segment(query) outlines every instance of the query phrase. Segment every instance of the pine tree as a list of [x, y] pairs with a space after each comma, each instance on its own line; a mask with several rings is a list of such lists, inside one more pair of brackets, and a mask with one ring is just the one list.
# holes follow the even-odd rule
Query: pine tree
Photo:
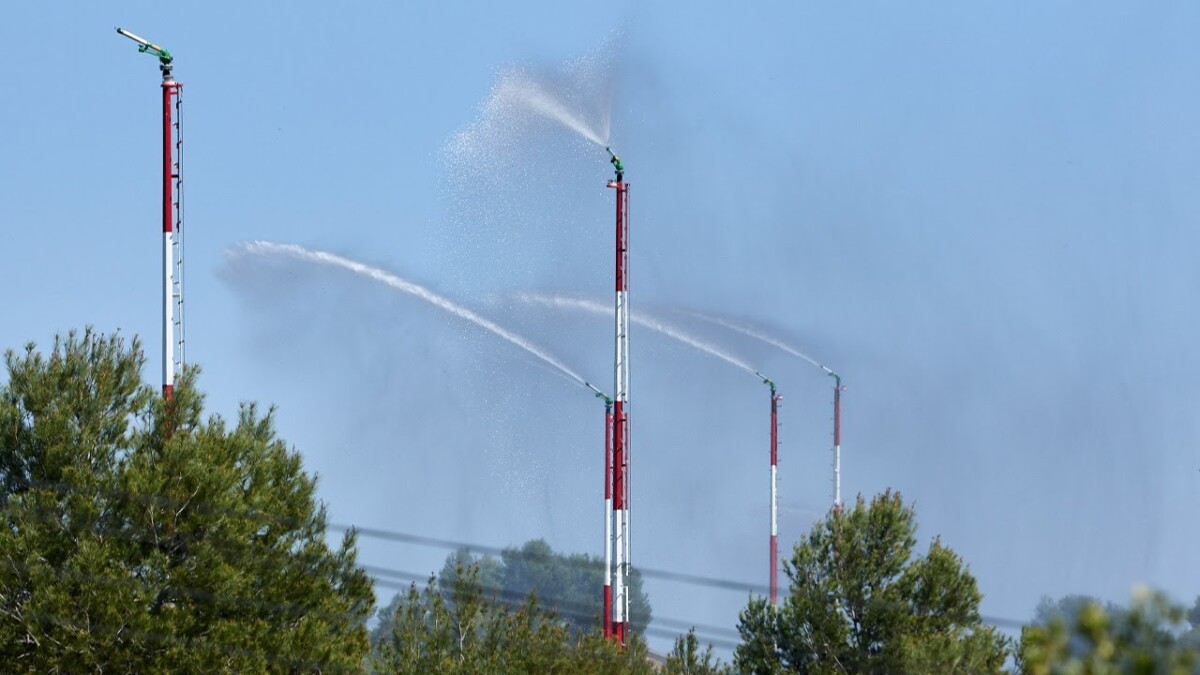
[[731, 675], [732, 671], [729, 667], [722, 664], [713, 654], [713, 649], [710, 644], [702, 650], [693, 627], [688, 633], [677, 638], [672, 650], [667, 656], [666, 663], [662, 672], [666, 675]]
[[360, 670], [367, 648], [365, 621], [374, 600], [369, 579], [355, 564], [355, 536], [349, 533], [337, 549], [327, 546], [325, 512], [315, 499], [316, 480], [303, 472], [300, 457], [275, 435], [271, 416], [245, 404], [232, 426], [216, 415], [202, 420], [203, 396], [194, 388], [195, 369], [184, 372], [169, 403], [139, 378], [143, 357], [138, 343], [87, 331], [58, 339], [47, 357], [30, 344], [23, 353], [6, 353], [8, 381], [0, 390], [0, 650], [5, 669], [35, 672], [148, 672], [185, 671], [294, 672]]
[[432, 577], [422, 591], [414, 584], [391, 605], [390, 633], [377, 642], [370, 664], [374, 672], [403, 674], [436, 673], [451, 675], [482, 673], [553, 673], [588, 675], [648, 675], [654, 671], [647, 660], [645, 643], [635, 634], [623, 652], [596, 631], [573, 632], [554, 610], [544, 607], [534, 592], [517, 604], [488, 593], [481, 580], [479, 565], [459, 565], [444, 585]]
[[1177, 675], [1192, 675], [1200, 666], [1200, 643], [1187, 630], [1195, 630], [1200, 623], [1200, 617], [1171, 602], [1164, 594], [1140, 588], [1131, 607], [1126, 609], [1083, 599], [1071, 605], [1072, 613], [1048, 617], [1047, 621], [1025, 627], [1021, 634], [1019, 672], [1031, 675], [1114, 675], [1126, 673]]
[[735, 668], [748, 673], [999, 673], [1008, 655], [1008, 641], [993, 628], [983, 624], [978, 611], [982, 597], [973, 578], [957, 555], [935, 538], [925, 555], [914, 557], [916, 523], [913, 509], [905, 507], [899, 494], [890, 491], [875, 497], [868, 506], [860, 496], [853, 509], [834, 509], [795, 548], [791, 560], [784, 563], [791, 589], [778, 609], [759, 598], [752, 599], [740, 616], [741, 645], [735, 650]]

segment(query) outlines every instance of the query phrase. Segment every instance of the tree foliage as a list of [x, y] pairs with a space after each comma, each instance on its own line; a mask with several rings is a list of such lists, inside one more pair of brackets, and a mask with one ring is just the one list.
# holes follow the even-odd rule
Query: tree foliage
[[573, 632], [553, 610], [545, 607], [534, 592], [518, 603], [507, 603], [487, 593], [481, 581], [479, 565], [459, 565], [447, 585], [431, 578], [422, 591], [414, 584], [393, 603], [389, 633], [379, 639], [370, 662], [374, 672], [406, 674], [444, 673], [449, 675], [475, 673], [566, 673], [588, 675], [648, 675], [653, 671], [646, 658], [646, 644], [635, 634], [623, 653], [596, 631]]
[[724, 664], [713, 655], [713, 647], [709, 645], [702, 649], [693, 628], [688, 633], [677, 638], [671, 651], [667, 656], [665, 665], [662, 671], [663, 675], [732, 675], [733, 671], [729, 666]]
[[[572, 624], [589, 630], [595, 628], [602, 613], [603, 559], [581, 554], [558, 554], [542, 539], [527, 541], [522, 547], [505, 549], [501, 554], [503, 589], [506, 599], [520, 598], [534, 591], [549, 606], [555, 608], [559, 615], [568, 618]], [[634, 567], [628, 579], [628, 587], [631, 598], [630, 619], [634, 633], [643, 633], [652, 620], [652, 609], [644, 589], [641, 573]]]
[[924, 555], [914, 557], [916, 524], [914, 511], [904, 505], [899, 493], [888, 492], [874, 497], [868, 506], [860, 496], [853, 509], [835, 509], [796, 546], [791, 559], [784, 564], [791, 586], [781, 606], [772, 608], [763, 598], [753, 598], [738, 617], [742, 644], [735, 650], [735, 668], [746, 673], [1000, 673], [1008, 654], [1007, 640], [979, 618], [980, 595], [975, 580], [955, 553], [935, 538]]
[[[598, 628], [602, 610], [603, 561], [584, 554], [558, 554], [542, 539], [528, 541], [519, 548], [504, 548], [499, 557], [474, 555], [467, 549], [460, 549], [449, 555], [436, 578], [439, 587], [445, 592], [454, 587], [458, 570], [475, 567], [484, 594], [512, 607], [520, 606], [531, 593], [536, 593], [541, 603], [554, 611], [572, 630], [589, 631]], [[652, 609], [643, 587], [641, 574], [634, 568], [631, 580], [633, 631], [642, 634], [652, 619]], [[373, 633], [373, 641], [388, 631], [394, 607], [389, 606], [379, 613], [380, 621]]]
[[1069, 594], [1056, 599], [1044, 597], [1040, 600], [1035, 610], [1033, 623], [1039, 625], [1048, 625], [1057, 621], [1065, 623], [1069, 625], [1075, 623], [1079, 615], [1086, 609], [1094, 605], [1099, 606], [1111, 617], [1116, 617], [1124, 614], [1124, 609], [1117, 604], [1101, 601], [1098, 597], [1081, 594]]
[[365, 620], [374, 599], [369, 580], [355, 565], [355, 537], [348, 534], [337, 549], [326, 545], [325, 511], [315, 502], [315, 480], [303, 472], [300, 458], [275, 435], [271, 416], [245, 404], [232, 426], [216, 415], [201, 420], [203, 397], [194, 387], [195, 370], [184, 372], [169, 403], [141, 380], [142, 355], [138, 343], [88, 332], [57, 339], [48, 357], [29, 344], [23, 353], [6, 353], [8, 381], [0, 389], [0, 655], [6, 669], [39, 672], [95, 672], [238, 671], [278, 672], [358, 670], [367, 651]]
[[1020, 647], [1020, 671], [1029, 675], [1114, 675], [1126, 673], [1143, 674], [1188, 675], [1200, 668], [1200, 613], [1194, 608], [1189, 612], [1169, 601], [1163, 594], [1140, 589], [1132, 606], [1126, 610], [1104, 605], [1093, 599], [1071, 604], [1074, 612], [1048, 616], [1049, 620], [1026, 627], [1022, 632]]

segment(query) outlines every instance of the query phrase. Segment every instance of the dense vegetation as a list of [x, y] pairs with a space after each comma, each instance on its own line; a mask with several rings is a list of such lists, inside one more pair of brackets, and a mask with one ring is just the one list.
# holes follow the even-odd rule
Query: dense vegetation
[[1143, 588], [1136, 591], [1133, 604], [1127, 609], [1084, 596], [1068, 596], [1057, 602], [1044, 602], [1039, 606], [1037, 621], [1023, 629], [1018, 658], [1021, 671], [1032, 675], [1115, 675], [1121, 673], [1184, 675], [1200, 672], [1200, 598], [1189, 611], [1170, 602], [1164, 595]]
[[[436, 578], [437, 586], [442, 589], [452, 589], [460, 569], [476, 568], [483, 594], [503, 605], [517, 607], [532, 593], [536, 593], [541, 605], [552, 610], [574, 631], [588, 631], [600, 628], [601, 602], [599, 591], [603, 581], [603, 560], [583, 554], [564, 554], [554, 552], [545, 540], [527, 541], [521, 548], [505, 548], [498, 557], [473, 555], [468, 549], [461, 549], [449, 555]], [[634, 633], [643, 633], [652, 620], [652, 609], [643, 587], [642, 575], [634, 567], [630, 581]], [[400, 602], [404, 594], [397, 594], [391, 604], [379, 612], [379, 622], [372, 634], [372, 642], [388, 631], [395, 604]]]
[[378, 636], [370, 663], [375, 672], [420, 674], [427, 673], [579, 673], [583, 674], [654, 673], [647, 659], [645, 642], [636, 636], [623, 653], [596, 631], [575, 631], [553, 610], [541, 604], [535, 591], [517, 604], [503, 600], [485, 590], [478, 563], [467, 566], [458, 565], [446, 584], [431, 579], [422, 591], [414, 585], [390, 604], [387, 629]]
[[355, 564], [355, 538], [350, 534], [336, 550], [326, 544], [325, 514], [314, 498], [315, 482], [302, 471], [300, 458], [276, 436], [270, 416], [246, 405], [232, 425], [217, 417], [201, 418], [202, 398], [193, 387], [194, 371], [183, 375], [168, 406], [157, 391], [141, 382], [142, 356], [137, 344], [88, 332], [58, 340], [47, 357], [32, 347], [6, 356], [7, 380], [0, 392], [0, 656], [5, 671], [52, 672], [281, 672], [358, 668], [367, 650], [366, 621], [374, 599], [369, 579]]
[[796, 546], [784, 564], [789, 584], [778, 608], [752, 596], [738, 618], [739, 641], [731, 663], [722, 663], [693, 631], [679, 637], [670, 653], [652, 665], [642, 636], [653, 614], [638, 574], [633, 574], [635, 634], [623, 652], [601, 637], [598, 627], [601, 562], [588, 556], [558, 554], [539, 539], [489, 558], [458, 550], [424, 586], [412, 585], [386, 605], [370, 635], [366, 626], [375, 601], [370, 580], [357, 565], [354, 533], [329, 546], [323, 508], [315, 498], [316, 483], [272, 428], [272, 415], [245, 404], [234, 422], [204, 416], [193, 369], [183, 374], [169, 402], [139, 377], [144, 361], [138, 343], [87, 331], [57, 340], [47, 356], [32, 346], [6, 355], [6, 379], [0, 389], [0, 653], [5, 672], [75, 672], [688, 673], [999, 673], [1009, 669], [1030, 675], [1200, 672], [1200, 599], [1189, 611], [1152, 590], [1139, 591], [1128, 608], [1080, 595], [1044, 601], [1017, 640], [1006, 636], [980, 617], [981, 593], [966, 564], [936, 537], [919, 553], [915, 511], [892, 491], [827, 514]]
[[790, 580], [790, 592], [777, 608], [760, 599], [752, 599], [740, 618], [741, 643], [734, 656], [738, 670], [753, 673], [797, 672], [802, 673], [1000, 673], [1009, 652], [1007, 641], [996, 629], [983, 623], [978, 612], [982, 596], [962, 560], [935, 538], [924, 555], [914, 556], [916, 526], [914, 510], [904, 505], [898, 493], [887, 492], [867, 503], [860, 497], [853, 508], [833, 511], [798, 544], [784, 569]]

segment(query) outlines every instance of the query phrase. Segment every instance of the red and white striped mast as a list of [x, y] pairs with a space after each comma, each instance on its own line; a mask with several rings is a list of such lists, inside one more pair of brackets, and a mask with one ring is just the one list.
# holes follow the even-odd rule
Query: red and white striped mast
[[612, 487], [613, 481], [612, 462], [613, 400], [603, 392], [592, 384], [585, 382], [586, 386], [593, 390], [596, 396], [605, 402], [604, 473], [603, 479], [604, 489], [604, 550], [602, 604], [602, 619], [603, 633], [606, 639], [613, 638], [612, 593], [612, 516], [613, 508]]
[[770, 389], [770, 523], [769, 546], [769, 600], [772, 605], [777, 605], [778, 587], [777, 504], [778, 422], [778, 405], [783, 397], [777, 393], [776, 384], [771, 380], [760, 373], [756, 373]]
[[[140, 52], [151, 54], [158, 57], [162, 74], [162, 192], [161, 200], [162, 240], [162, 305], [163, 313], [162, 336], [162, 388], [165, 398], [171, 399], [176, 374], [184, 362], [184, 347], [182, 309], [182, 226], [183, 222], [182, 173], [181, 84], [174, 80], [172, 72], [173, 58], [168, 50], [123, 29], [117, 28], [118, 33], [138, 43]], [[177, 113], [173, 121], [173, 108]]]
[[842, 506], [841, 490], [840, 433], [841, 393], [844, 389], [841, 383], [841, 378], [839, 374], [831, 370], [826, 369], [829, 376], [833, 377], [835, 381], [833, 403], [833, 446], [833, 466], [834, 470], [833, 481], [833, 508], [838, 509]]
[[607, 187], [616, 189], [615, 325], [614, 396], [612, 430], [612, 449], [613, 581], [612, 635], [619, 644], [624, 645], [629, 628], [629, 613], [631, 601], [628, 586], [630, 568], [629, 551], [629, 425], [628, 394], [629, 380], [628, 321], [628, 185], [624, 180], [624, 167], [619, 157], [607, 147], [615, 171], [615, 180], [609, 181]]

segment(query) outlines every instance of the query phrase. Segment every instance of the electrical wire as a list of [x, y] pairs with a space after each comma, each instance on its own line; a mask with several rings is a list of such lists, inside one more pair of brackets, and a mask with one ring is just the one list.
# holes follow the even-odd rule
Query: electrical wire
[[[524, 554], [520, 549], [454, 540], [384, 529], [335, 522], [324, 524], [327, 530], [344, 532], [381, 540], [452, 550], [464, 550], [492, 555], [522, 558]], [[243, 517], [263, 522], [280, 524], [285, 527], [300, 528], [310, 524], [297, 519], [249, 509], [235, 509], [217, 506], [200, 501], [172, 498], [159, 495], [142, 495], [110, 488], [92, 488], [107, 494], [132, 501], [160, 507], [185, 507], [198, 511]], [[764, 594], [770, 591], [766, 585], [653, 568], [636, 567], [632, 570], [644, 577], [725, 590]], [[979, 615], [981, 622], [997, 627], [1019, 629], [1029, 622], [988, 615]], [[28, 487], [59, 492], [75, 490], [76, 486], [58, 482], [24, 481]], [[585, 561], [559, 560], [563, 565], [602, 566], [602, 562], [589, 559]]]
[[[241, 597], [164, 582], [156, 585], [159, 593], [170, 591], [172, 595], [292, 616], [311, 615], [328, 620], [360, 620], [361, 614], [351, 612], [343, 613], [318, 610], [298, 603], [272, 601]], [[674, 626], [682, 629], [693, 628], [702, 639], [716, 645], [736, 647], [737, 643], [728, 639], [737, 635], [733, 630], [685, 620], [666, 617], [655, 617], [650, 621], [662, 623], [664, 627], [646, 626], [642, 632], [660, 637], [675, 638], [680, 634], [664, 626]], [[424, 575], [380, 566], [358, 565], [358, 569], [368, 574], [374, 585], [401, 591], [413, 588], [419, 583], [437, 583], [437, 576], [430, 574]], [[593, 615], [594, 608], [584, 603], [574, 602], [553, 596], [537, 595], [540, 605], [559, 617], [581, 625], [598, 624], [598, 616]], [[128, 580], [113, 576], [91, 575], [83, 572], [58, 570], [55, 574], [68, 579], [98, 584], [118, 584]], [[505, 605], [514, 606], [529, 599], [529, 594], [510, 590], [484, 587], [484, 591], [505, 600]], [[149, 545], [158, 545], [158, 539], [127, 532], [108, 532], [107, 535]], [[9, 558], [4, 565], [19, 575], [30, 568]], [[42, 522], [61, 523], [53, 514], [26, 514]], [[219, 546], [230, 542], [209, 537], [204, 541]], [[440, 593], [445, 597], [450, 597], [451, 589], [441, 589]]]

